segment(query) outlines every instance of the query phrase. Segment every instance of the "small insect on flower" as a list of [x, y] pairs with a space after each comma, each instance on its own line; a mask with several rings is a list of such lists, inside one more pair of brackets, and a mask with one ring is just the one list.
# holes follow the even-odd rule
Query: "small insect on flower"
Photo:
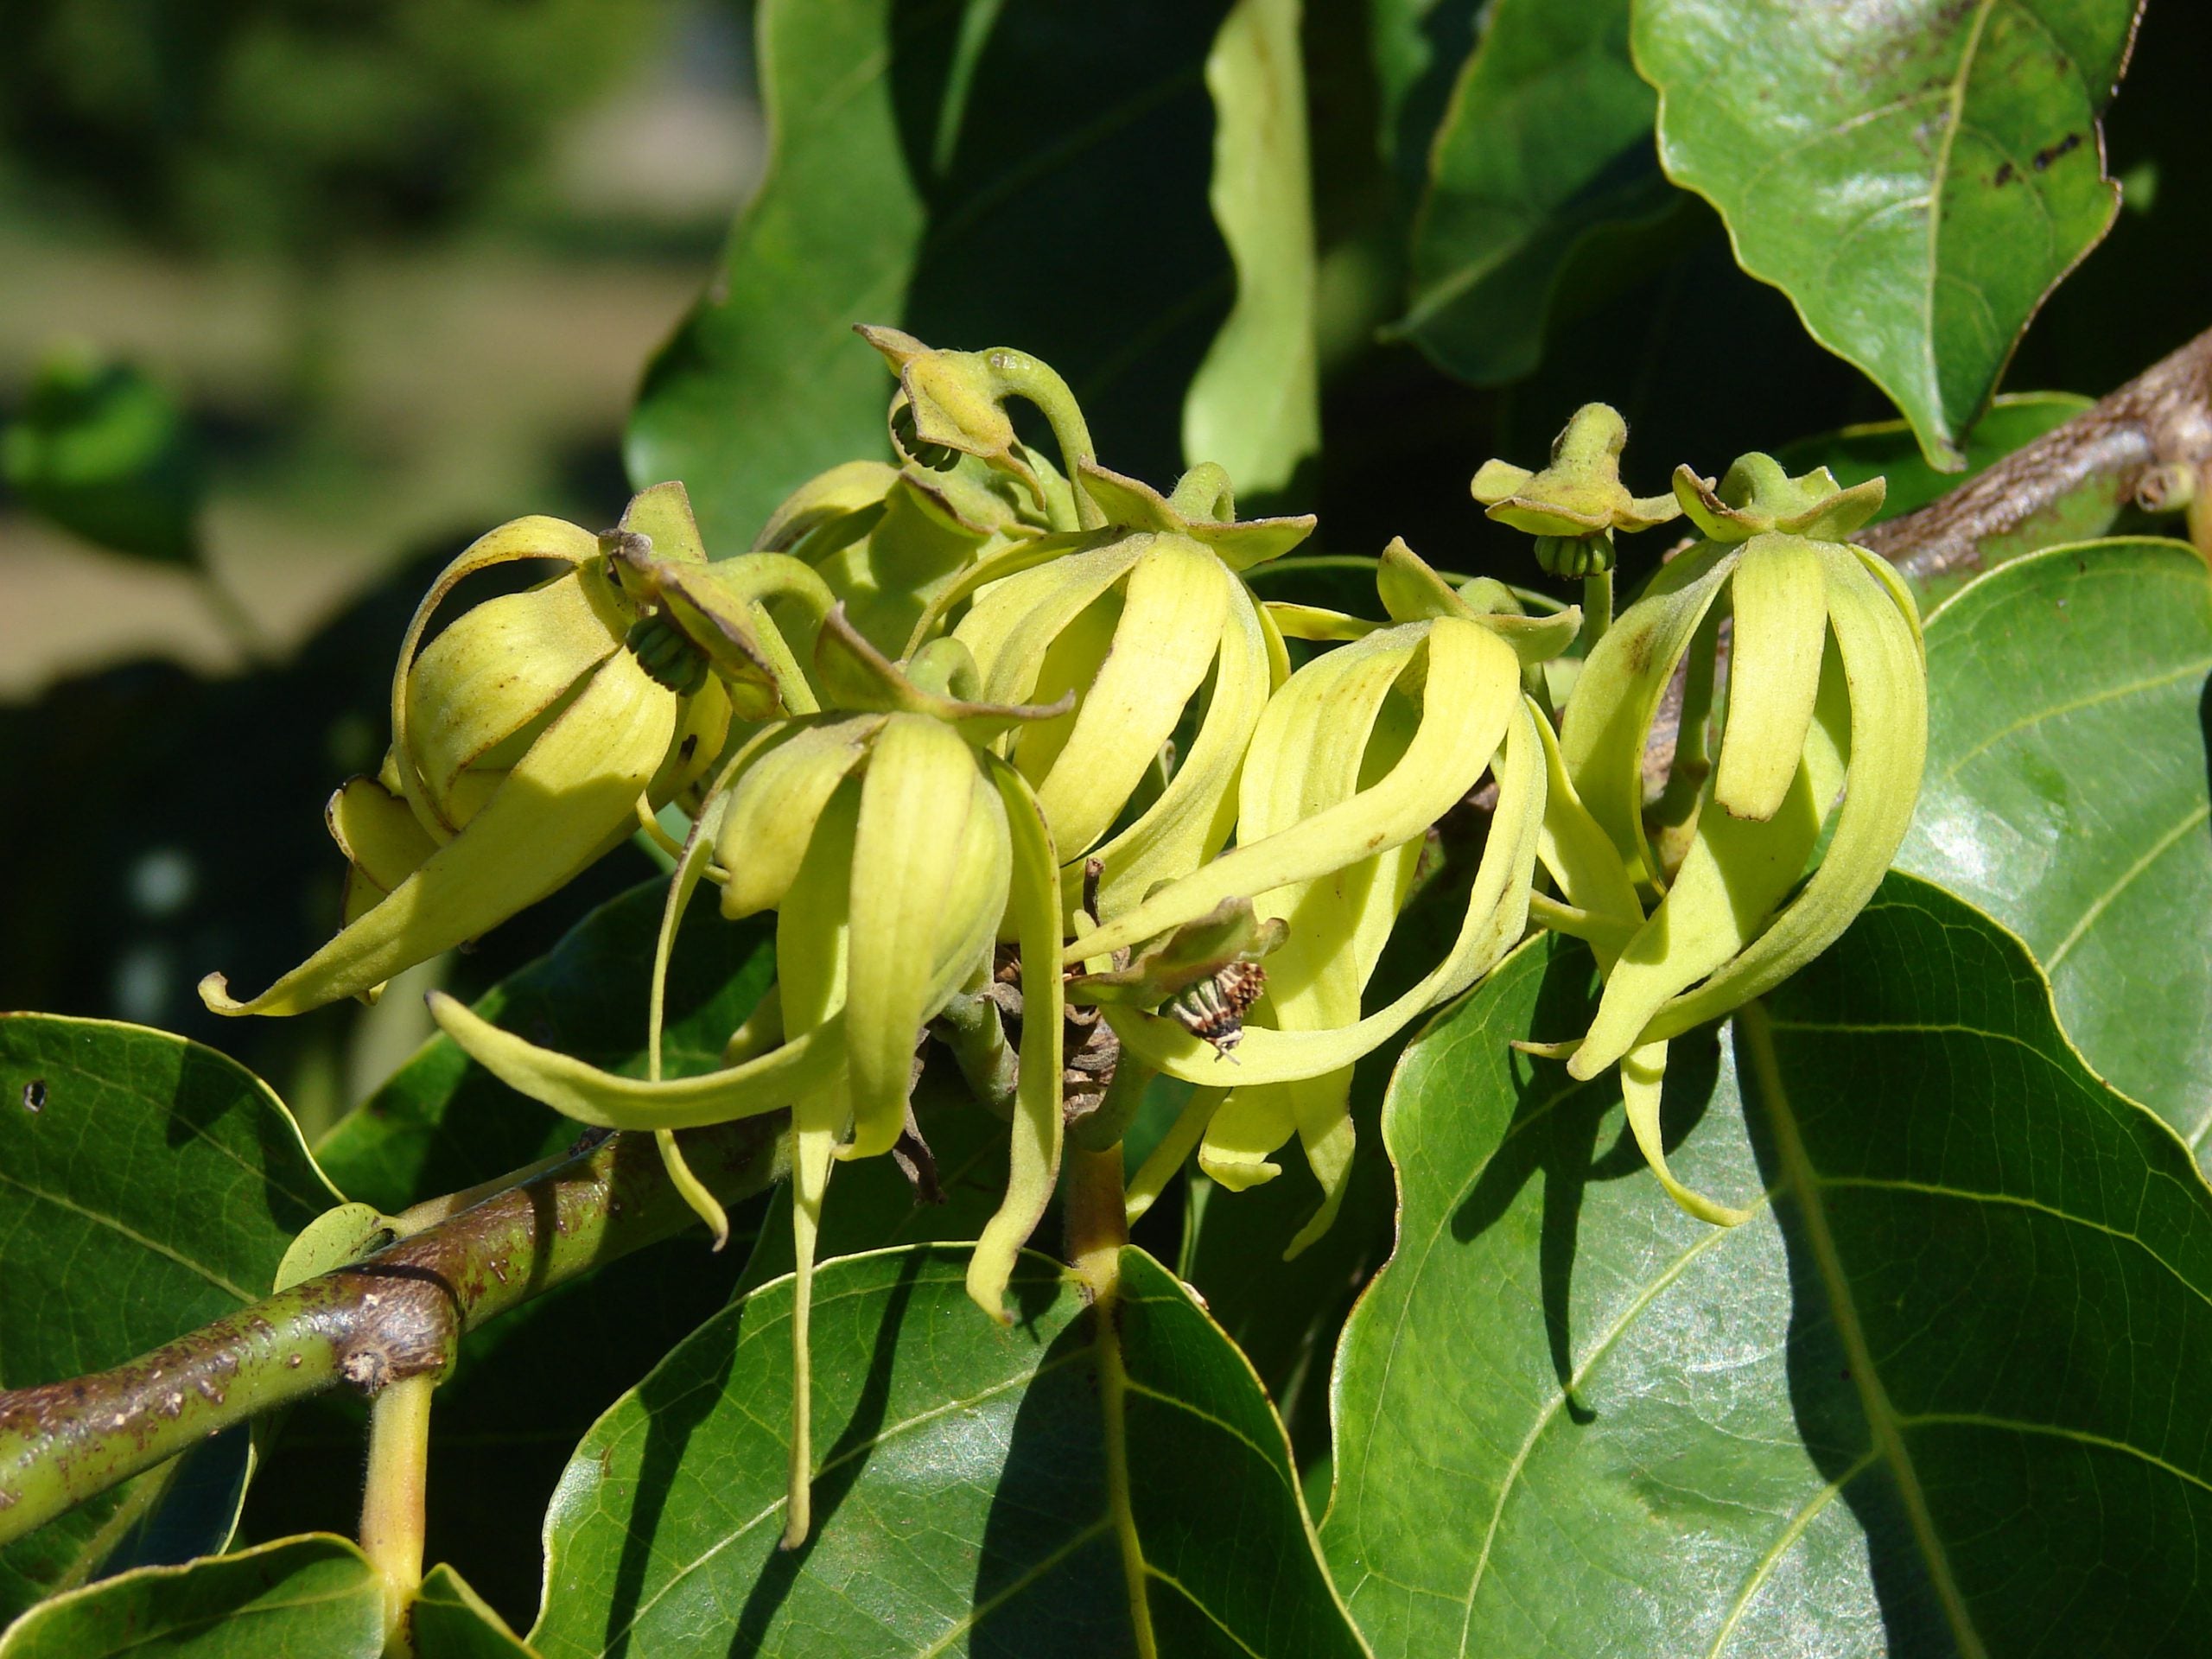
[[1263, 991], [1267, 975], [1259, 963], [1234, 961], [1210, 977], [1190, 987], [1166, 1004], [1163, 1011], [1193, 1034], [1227, 1058], [1243, 1039], [1243, 1017]]

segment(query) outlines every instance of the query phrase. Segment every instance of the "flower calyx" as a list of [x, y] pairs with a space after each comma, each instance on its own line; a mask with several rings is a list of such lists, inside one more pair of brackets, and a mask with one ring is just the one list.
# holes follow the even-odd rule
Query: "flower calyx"
[[1681, 509], [1707, 539], [1738, 543], [1765, 532], [1783, 532], [1821, 541], [1843, 542], [1878, 512], [1885, 496], [1885, 480], [1878, 476], [1846, 489], [1823, 466], [1792, 479], [1772, 456], [1754, 451], [1737, 459], [1717, 486], [1685, 466], [1676, 468], [1673, 493]]
[[1164, 496], [1150, 486], [1089, 461], [1079, 469], [1085, 488], [1110, 524], [1128, 530], [1179, 534], [1209, 548], [1231, 570], [1241, 573], [1289, 552], [1310, 537], [1319, 520], [1313, 514], [1236, 520], [1230, 480], [1225, 470], [1213, 462], [1200, 463], [1185, 473], [1171, 495]]
[[855, 330], [882, 354], [898, 376], [900, 390], [890, 410], [893, 443], [903, 457], [931, 471], [950, 471], [960, 454], [970, 455], [1020, 480], [1038, 508], [1058, 519], [1064, 512], [1074, 516], [1053, 528], [1095, 528], [1102, 520], [1078, 484], [1064, 506], [1052, 498], [1028, 448], [1022, 444], [1003, 405], [1008, 397], [1022, 397], [1043, 411], [1062, 451], [1062, 469], [1070, 479], [1095, 453], [1083, 415], [1065, 382], [1046, 364], [1025, 353], [1003, 347], [978, 351], [938, 350], [894, 327], [862, 324]]
[[1495, 458], [1485, 461], [1471, 480], [1471, 492], [1491, 518], [1538, 537], [1538, 559], [1548, 574], [1582, 577], [1611, 570], [1615, 533], [1639, 531], [1678, 518], [1682, 509], [1670, 495], [1634, 498], [1620, 480], [1619, 461], [1627, 437], [1626, 423], [1611, 405], [1592, 403], [1579, 409], [1554, 442], [1549, 465], [1535, 473]]

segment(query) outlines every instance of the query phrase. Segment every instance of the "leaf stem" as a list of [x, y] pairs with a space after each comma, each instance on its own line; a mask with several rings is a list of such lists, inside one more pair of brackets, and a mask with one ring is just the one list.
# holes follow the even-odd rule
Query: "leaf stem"
[[1069, 1261], [1096, 1300], [1103, 1305], [1118, 1289], [1120, 1252], [1128, 1242], [1122, 1147], [1118, 1140], [1102, 1152], [1090, 1150], [1071, 1141], [1065, 1152], [1065, 1209]]
[[406, 1378], [385, 1388], [372, 1402], [367, 1475], [359, 1532], [361, 1549], [384, 1580], [386, 1607], [387, 1659], [411, 1659], [413, 1646], [407, 1613], [422, 1584], [430, 1404], [437, 1377], [426, 1374]]
[[[651, 1134], [616, 1134], [353, 1264], [291, 1287], [110, 1371], [0, 1393], [0, 1545], [11, 1541], [87, 1498], [188, 1449], [214, 1432], [345, 1381], [375, 1393], [410, 1377], [442, 1373], [460, 1338], [497, 1316], [615, 1258], [682, 1231], [696, 1219], [664, 1172]], [[686, 1133], [683, 1144], [693, 1170], [728, 1203], [764, 1189], [774, 1176], [786, 1121], [779, 1114]]]

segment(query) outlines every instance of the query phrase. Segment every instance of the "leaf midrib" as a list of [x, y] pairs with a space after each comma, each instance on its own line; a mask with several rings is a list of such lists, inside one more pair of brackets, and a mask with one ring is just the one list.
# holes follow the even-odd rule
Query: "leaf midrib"
[[1873, 1445], [1889, 1467], [1936, 1596], [1964, 1659], [1986, 1659], [1987, 1650], [1974, 1625], [1938, 1534], [1898, 1419], [1880, 1380], [1820, 1193], [1819, 1179], [1799, 1135], [1796, 1118], [1782, 1082], [1779, 1063], [1764, 1007], [1756, 1000], [1738, 1011], [1734, 1025], [1749, 1058], [1787, 1185], [1796, 1202]]

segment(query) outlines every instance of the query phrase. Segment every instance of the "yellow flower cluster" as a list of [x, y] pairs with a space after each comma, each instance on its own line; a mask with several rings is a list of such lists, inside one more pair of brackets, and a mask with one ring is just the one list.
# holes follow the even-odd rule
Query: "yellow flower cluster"
[[[992, 993], [1011, 978], [1021, 994], [1007, 1193], [974, 1251], [969, 1289], [991, 1316], [1053, 1192], [1069, 1127], [1109, 1150], [1127, 1112], [1083, 1120], [1066, 1095], [1068, 1009], [1091, 1007], [1118, 1041], [1109, 1103], [1161, 1073], [1196, 1085], [1187, 1109], [1126, 1192], [1138, 1214], [1191, 1158], [1231, 1190], [1276, 1177], [1275, 1154], [1295, 1137], [1322, 1194], [1294, 1253], [1331, 1224], [1355, 1151], [1349, 1091], [1356, 1062], [1486, 975], [1538, 921], [1589, 938], [1607, 980], [1591, 1031], [1561, 1050], [1580, 1077], [1619, 1062], [1635, 1133], [1670, 1193], [1710, 1220], [1736, 1216], [1668, 1174], [1656, 1123], [1667, 1039], [1769, 988], [1830, 941], [1868, 897], [1900, 839], [1918, 785], [1925, 714], [1916, 614], [1884, 564], [1843, 540], [1879, 499], [1748, 456], [1716, 487], [1683, 471], [1673, 499], [1631, 499], [1619, 483], [1620, 418], [1596, 404], [1576, 417], [1544, 472], [1488, 464], [1475, 482], [1492, 516], [1538, 534], [1548, 569], [1604, 583], [1590, 611], [1529, 605], [1496, 581], [1449, 582], [1396, 542], [1376, 563], [1378, 619], [1262, 600], [1248, 578], [1311, 534], [1312, 518], [1239, 519], [1222, 470], [1198, 465], [1166, 494], [1100, 466], [1077, 404], [1052, 370], [1016, 351], [937, 352], [894, 330], [866, 329], [899, 377], [890, 422], [899, 463], [850, 462], [797, 491], [746, 553], [709, 559], [679, 484], [655, 486], [603, 537], [542, 518], [502, 526], [460, 556], [426, 597], [399, 656], [386, 762], [333, 797], [328, 820], [352, 872], [338, 936], [257, 998], [239, 1003], [212, 974], [202, 994], [220, 1012], [284, 1014], [359, 995], [542, 899], [676, 802], [693, 827], [680, 844], [654, 965], [646, 1076], [619, 1077], [498, 1029], [448, 997], [432, 999], [440, 1026], [511, 1086], [588, 1125], [655, 1131], [674, 1179], [721, 1237], [722, 1208], [683, 1165], [675, 1131], [767, 1112], [791, 1112], [798, 1382], [788, 1538], [808, 1529], [807, 1304], [822, 1204], [836, 1162], [889, 1152], [906, 1128], [919, 1044], [934, 1023], [986, 1008], [989, 1039], [1007, 1047]], [[661, 1077], [661, 989], [674, 931], [702, 880], [730, 918], [775, 912], [778, 982], [711, 1074]], [[1490, 780], [1488, 836], [1447, 945], [1408, 988], [1377, 1006], [1368, 986], [1412, 891], [1431, 830]], [[1609, 627], [1611, 537], [1681, 511], [1705, 532]], [[421, 648], [433, 611], [474, 571], [524, 559], [561, 567], [540, 586], [474, 607]], [[1670, 786], [1646, 785], [1646, 747], [1663, 693], [1688, 686]], [[1036, 404], [1058, 443], [1058, 465], [1020, 442], [1005, 404]], [[1727, 623], [1726, 718], [1713, 691]]]

